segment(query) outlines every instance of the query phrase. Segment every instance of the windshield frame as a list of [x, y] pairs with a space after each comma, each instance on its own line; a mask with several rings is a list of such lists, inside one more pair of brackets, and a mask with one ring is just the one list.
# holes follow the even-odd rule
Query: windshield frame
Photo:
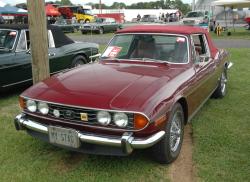
[[[186, 65], [190, 63], [191, 62], [190, 45], [190, 41], [189, 36], [182, 34], [165, 33], [147, 33], [149, 32], [145, 33], [141, 32], [143, 33], [118, 33], [114, 35], [110, 41], [109, 41], [102, 54], [100, 57], [101, 60], [126, 60], [138, 62], [138, 61], [145, 62], [163, 63], [178, 65]], [[167, 36], [165, 35], [174, 36], [179, 37], [177, 36], [185, 37], [187, 41], [188, 61], [184, 63], [177, 63], [166, 61], [161, 60], [153, 61], [145, 61], [141, 60], [125, 59], [111, 58], [101, 59], [103, 58], [102, 56], [103, 54], [109, 46], [113, 39], [117, 36], [119, 36], [120, 35], [160, 35]]]
[[[205, 11], [191, 11], [190, 12], [189, 11], [185, 17], [188, 18], [199, 18], [207, 16], [205, 15]], [[196, 17], [193, 16], [189, 17], [188, 15], [192, 13], [196, 13], [195, 12], [198, 14], [198, 13], [202, 13], [204, 15], [200, 16], [194, 16]]]
[[10, 29], [2, 28], [4, 29], [0, 29], [1, 30], [14, 31], [17, 33], [15, 39], [15, 40], [13, 44], [11, 49], [5, 48], [9, 50], [14, 50], [17, 40], [19, 36], [19, 31], [14, 29]]

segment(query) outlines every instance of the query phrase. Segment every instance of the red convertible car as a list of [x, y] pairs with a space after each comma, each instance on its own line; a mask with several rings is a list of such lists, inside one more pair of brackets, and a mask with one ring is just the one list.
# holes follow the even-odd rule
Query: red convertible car
[[226, 95], [227, 71], [232, 64], [228, 60], [228, 53], [224, 50], [217, 49], [212, 42], [206, 30], [197, 27], [181, 26], [144, 25], [131, 27], [118, 31], [112, 39], [98, 62], [60, 73], [31, 87], [21, 94], [19, 102], [23, 111], [15, 119], [15, 126], [17, 130], [25, 130], [31, 135], [46, 141], [54, 145], [81, 152], [108, 155], [127, 155], [136, 149], [150, 148], [155, 159], [161, 163], [170, 163], [178, 157], [182, 146], [184, 127], [204, 103], [212, 96], [219, 98]]

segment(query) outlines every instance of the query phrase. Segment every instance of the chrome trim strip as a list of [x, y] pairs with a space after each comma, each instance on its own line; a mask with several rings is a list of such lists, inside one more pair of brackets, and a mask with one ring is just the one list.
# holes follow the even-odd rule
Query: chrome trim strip
[[19, 96], [22, 97], [27, 100], [28, 99], [33, 100], [39, 102], [39, 101], [41, 102], [45, 102], [49, 104], [53, 104], [61, 106], [71, 107], [83, 109], [95, 110], [100, 111], [115, 112], [122, 112], [134, 114], [140, 114], [147, 118], [150, 124], [151, 122], [151, 121], [147, 115], [141, 112], [135, 111], [118, 110], [106, 109], [95, 108], [87, 107], [77, 106], [73, 105], [63, 104], [53, 102], [42, 100], [32, 98], [21, 95]]
[[[141, 32], [143, 33], [119, 33], [115, 34], [111, 40], [109, 42], [105, 48], [103, 52], [104, 53], [108, 46], [114, 38], [115, 36], [120, 35], [135, 35], [142, 34], [146, 35], [144, 34], [149, 35], [147, 34], [152, 35], [163, 35], [178, 36], [185, 37], [187, 41], [188, 57], [188, 62], [184, 63], [175, 63], [166, 61], [162, 61], [160, 62], [160, 59], [159, 61], [155, 61], [153, 62], [158, 62], [160, 63], [162, 62], [175, 65], [186, 65], [190, 63], [191, 56], [190, 52], [189, 37], [185, 35], [179, 34], [163, 33], [153, 33], [145, 32], [147, 33]], [[129, 59], [123, 59], [126, 60], [131, 60]], [[102, 58], [100, 56], [100, 59], [102, 59]], [[105, 60], [107, 59], [103, 59], [104, 61]]]
[[[33, 80], [31, 79], [33, 78], [25, 80], [18, 82], [13, 83], [11, 84], [1, 86], [4, 88], [15, 85], [26, 82]], [[65, 70], [60, 70], [60, 71], [55, 72], [51, 73], [51, 75], [59, 73]], [[66, 70], [68, 69], [64, 69]]]
[[[106, 136], [84, 133], [77, 131], [78, 133], [78, 138], [83, 142], [100, 145], [119, 147], [122, 147], [125, 152], [129, 154], [130, 153], [131, 153], [133, 149], [141, 149], [148, 148], [152, 146], [158, 142], [164, 137], [165, 133], [165, 131], [160, 131], [150, 136], [145, 138], [141, 138], [133, 137], [133, 133], [129, 133], [125, 132], [121, 137], [107, 136], [106, 134]], [[17, 130], [22, 130], [27, 129], [42, 133], [48, 135], [48, 127], [47, 125], [43, 125], [41, 124], [25, 118], [25, 114], [20, 114], [18, 115], [17, 115], [14, 121], [17, 126]]]
[[28, 80], [19, 81], [21, 82], [17, 82], [10, 84], [1, 86], [3, 87], [3, 88], [15, 85], [26, 82], [33, 80], [31, 79], [26, 79]]

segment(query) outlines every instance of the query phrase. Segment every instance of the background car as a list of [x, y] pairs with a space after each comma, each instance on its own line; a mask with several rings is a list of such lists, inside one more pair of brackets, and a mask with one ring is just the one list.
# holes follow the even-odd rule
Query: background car
[[[30, 40], [28, 26], [26, 25], [0, 25], [0, 90], [2, 90], [9, 87], [26, 83], [31, 83], [32, 79], [31, 59], [30, 50]], [[93, 43], [81, 42], [76, 43], [69, 38], [58, 28], [54, 26], [48, 26], [48, 34], [50, 69], [51, 75], [65, 69], [74, 67], [83, 64], [90, 62], [90, 56], [98, 53], [98, 45]]]
[[183, 141], [184, 125], [187, 124], [211, 95], [221, 98], [226, 95], [227, 71], [230, 66], [228, 59], [228, 52], [215, 47], [207, 31], [199, 27], [179, 26], [144, 25], [126, 28], [117, 32], [102, 55], [99, 62], [74, 69], [41, 82], [22, 93], [19, 100], [23, 112], [17, 116], [14, 122], [17, 130], [26, 130], [31, 136], [39, 138], [54, 145], [81, 152], [108, 155], [129, 155], [136, 149], [152, 149], [151, 155], [161, 163], [169, 163], [174, 161], [179, 155]]
[[87, 23], [80, 26], [80, 32], [81, 30], [82, 34], [86, 34], [88, 32], [93, 32], [101, 34], [108, 32], [113, 32], [117, 31], [117, 30], [122, 28], [121, 24], [117, 23], [114, 18], [97, 18], [96, 17], [95, 22], [91, 23]]
[[208, 13], [208, 11], [198, 10], [196, 11], [194, 11], [188, 12], [186, 16], [182, 19], [182, 23], [185, 25], [189, 25], [204, 26], [208, 27], [210, 25], [208, 25], [210, 21], [209, 11]]
[[156, 15], [152, 15], [148, 14], [149, 15], [143, 15], [143, 16], [140, 21], [143, 22], [156, 22], [158, 19]]
[[57, 20], [54, 24], [51, 24], [58, 27], [65, 33], [75, 33], [73, 32], [78, 31], [81, 24], [76, 22], [72, 22], [72, 20], [62, 19]]

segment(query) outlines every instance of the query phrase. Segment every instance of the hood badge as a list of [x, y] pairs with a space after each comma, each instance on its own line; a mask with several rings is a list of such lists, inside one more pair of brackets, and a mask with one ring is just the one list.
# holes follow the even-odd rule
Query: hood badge
[[80, 113], [80, 117], [81, 121], [88, 121], [88, 114], [86, 113]]

